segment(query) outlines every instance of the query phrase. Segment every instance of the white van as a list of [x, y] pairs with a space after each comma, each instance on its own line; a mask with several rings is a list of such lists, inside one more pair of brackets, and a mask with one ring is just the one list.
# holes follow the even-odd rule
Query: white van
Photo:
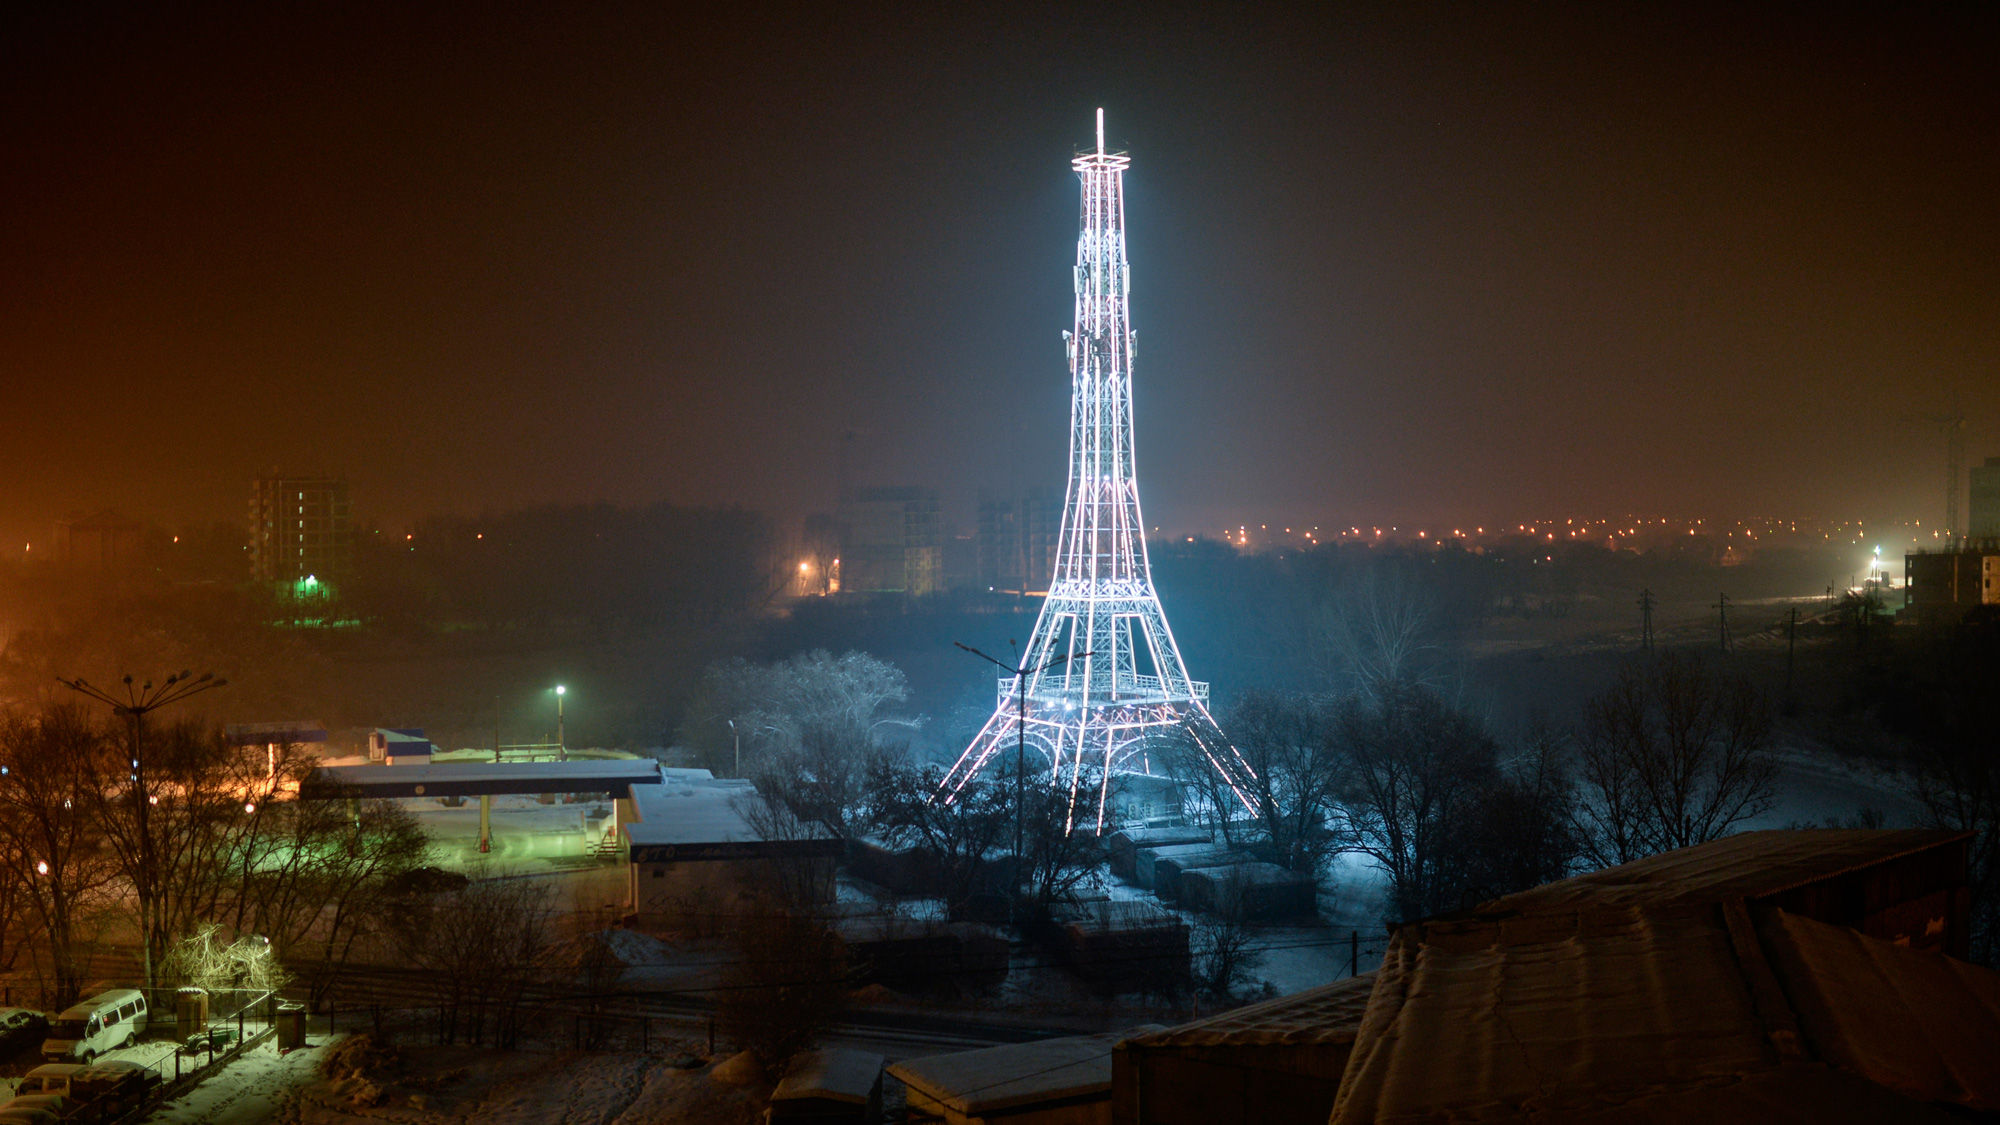
[[44, 1058], [53, 1061], [91, 1061], [101, 1053], [134, 1042], [147, 1026], [148, 1011], [144, 994], [134, 988], [108, 991], [82, 1001], [61, 1013], [52, 1021], [41, 1051]]

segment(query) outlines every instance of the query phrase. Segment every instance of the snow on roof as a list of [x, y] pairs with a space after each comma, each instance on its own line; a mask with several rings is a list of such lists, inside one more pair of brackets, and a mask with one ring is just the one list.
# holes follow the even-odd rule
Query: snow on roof
[[1823, 1060], [1898, 1091], [1929, 1101], [1950, 1102], [1987, 1112], [2000, 1111], [2000, 974], [1932, 951], [1911, 949], [1852, 930], [1775, 910], [1758, 918], [1758, 932], [1809, 1045]]
[[1132, 1038], [1129, 1045], [1144, 1049], [1190, 1046], [1254, 1046], [1352, 1042], [1358, 1031], [1375, 982], [1375, 972], [1370, 972], [1294, 994], [1256, 1003], [1166, 1030]]
[[1055, 1100], [1110, 1094], [1113, 1044], [1131, 1034], [1161, 1030], [1150, 1025], [1127, 1032], [1056, 1038], [918, 1058], [892, 1064], [887, 1070], [922, 1098], [969, 1117]]
[[[1584, 1120], [1843, 1121], [1928, 1119], [1925, 1102], [2000, 1109], [2000, 1071], [1991, 1064], [2000, 1033], [2000, 976], [1931, 951], [1914, 950], [1779, 910], [1731, 899], [1718, 903], [1628, 903], [1592, 909], [1441, 919], [1404, 926], [1392, 938], [1356, 1039], [1331, 1122], [1416, 1122], [1446, 1117], [1492, 1121]], [[1837, 1099], [1800, 1093], [1825, 1087], [1846, 1091]]]
[[1662, 1088], [1730, 1082], [1774, 1067], [1778, 1058], [1760, 1023], [1718, 906], [1706, 904], [1682, 907], [1630, 907], [1461, 922], [1419, 923], [1398, 930], [1387, 951], [1334, 1109], [1333, 1122], [1421, 1120], [1527, 1105], [1557, 1116], [1609, 1108]]
[[1484, 903], [1470, 912], [1478, 915], [1567, 909], [1586, 904], [1641, 903], [1699, 899], [1713, 901], [1733, 897], [1763, 897], [1964, 839], [1970, 834], [1945, 830], [1815, 830], [1746, 832], [1526, 890]]
[[[763, 843], [766, 837], [745, 816], [749, 803], [761, 800], [753, 784], [741, 779], [713, 779], [704, 771], [665, 770], [658, 783], [630, 787], [636, 816], [622, 825], [633, 846]], [[829, 829], [815, 822], [797, 825], [800, 840], [824, 841], [837, 839]]]
[[880, 1079], [885, 1057], [877, 1053], [851, 1048], [825, 1048], [799, 1056], [771, 1095], [771, 1101], [821, 1099], [865, 1105]]
[[302, 788], [306, 795], [337, 795], [344, 791], [358, 791], [367, 796], [436, 796], [554, 792], [612, 792], [659, 778], [658, 765], [650, 760], [581, 760], [507, 763], [439, 762], [390, 766], [373, 764], [347, 766], [321, 765]]

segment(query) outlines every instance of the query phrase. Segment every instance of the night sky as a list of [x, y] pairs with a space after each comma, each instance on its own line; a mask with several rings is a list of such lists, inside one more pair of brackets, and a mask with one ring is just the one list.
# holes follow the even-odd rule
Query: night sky
[[65, 513], [108, 506], [167, 525], [241, 519], [251, 475], [274, 465], [347, 474], [358, 513], [385, 523], [555, 501], [738, 503], [785, 517], [832, 506], [837, 481], [935, 484], [961, 513], [979, 487], [1061, 482], [1069, 395], [1059, 333], [1069, 325], [1077, 188], [1067, 162], [1105, 106], [1111, 145], [1127, 149], [1141, 481], [1149, 522], [1188, 531], [1262, 519], [1333, 524], [1625, 514], [1941, 517], [1943, 440], [1917, 420], [1963, 396], [1970, 462], [2000, 452], [2000, 36], [1993, 5], [1925, 5], [1829, 18], [1820, 6], [1374, 5], [1307, 16], [1249, 15], [1233, 7], [820, 6], [695, 16], [675, 4], [298, 4], [227, 7], [53, 5], [0, 18], [0, 406], [0, 531], [21, 547]]

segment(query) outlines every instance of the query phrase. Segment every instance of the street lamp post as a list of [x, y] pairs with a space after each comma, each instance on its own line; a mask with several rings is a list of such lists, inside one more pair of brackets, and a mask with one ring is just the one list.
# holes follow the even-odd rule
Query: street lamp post
[[556, 700], [558, 727], [558, 759], [566, 761], [566, 743], [564, 731], [564, 698], [566, 694], [566, 686], [558, 684], [554, 689]]
[[731, 731], [732, 735], [734, 758], [734, 767], [732, 777], [741, 778], [740, 755], [740, 733], [732, 717], [725, 720]]
[[1033, 668], [1026, 663], [1013, 667], [979, 650], [955, 641], [954, 645], [962, 650], [986, 660], [1012, 675], [1015, 679], [1014, 692], [1017, 704], [1016, 818], [1015, 860], [1016, 868], [1016, 898], [1019, 899], [1024, 857], [1025, 702], [1025, 678], [1064, 664], [1071, 660], [1091, 656], [1089, 652], [1070, 654], [1054, 657]]
[[78, 678], [56, 677], [58, 683], [111, 707], [114, 714], [126, 720], [137, 838], [134, 891], [140, 905], [143, 970], [148, 988], [154, 984], [152, 953], [156, 889], [149, 809], [151, 804], [147, 783], [143, 743], [145, 718], [153, 711], [177, 703], [203, 691], [223, 686], [228, 682], [207, 671], [197, 678], [186, 670], [169, 676], [157, 687], [149, 680], [135, 687], [129, 674], [122, 678], [122, 692], [107, 691]]

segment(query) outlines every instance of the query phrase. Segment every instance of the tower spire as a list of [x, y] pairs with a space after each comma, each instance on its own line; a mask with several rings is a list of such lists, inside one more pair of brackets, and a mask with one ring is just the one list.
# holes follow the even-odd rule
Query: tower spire
[[1186, 741], [1248, 809], [1245, 784], [1254, 774], [1217, 728], [1207, 708], [1208, 684], [1190, 679], [1159, 602], [1150, 573], [1135, 469], [1131, 369], [1133, 350], [1122, 192], [1129, 156], [1105, 151], [1100, 108], [1096, 151], [1078, 154], [1071, 163], [1081, 182], [1081, 219], [1074, 278], [1074, 324], [1066, 339], [1072, 383], [1069, 477], [1054, 574], [1020, 667], [1036, 671], [1000, 679], [997, 710], [945, 778], [942, 791], [950, 801], [1020, 735], [1045, 758], [1053, 781], [1068, 789], [1070, 827], [1092, 820], [1101, 832], [1110, 813], [1110, 779], [1114, 773], [1152, 773], [1149, 749], [1163, 735]]

